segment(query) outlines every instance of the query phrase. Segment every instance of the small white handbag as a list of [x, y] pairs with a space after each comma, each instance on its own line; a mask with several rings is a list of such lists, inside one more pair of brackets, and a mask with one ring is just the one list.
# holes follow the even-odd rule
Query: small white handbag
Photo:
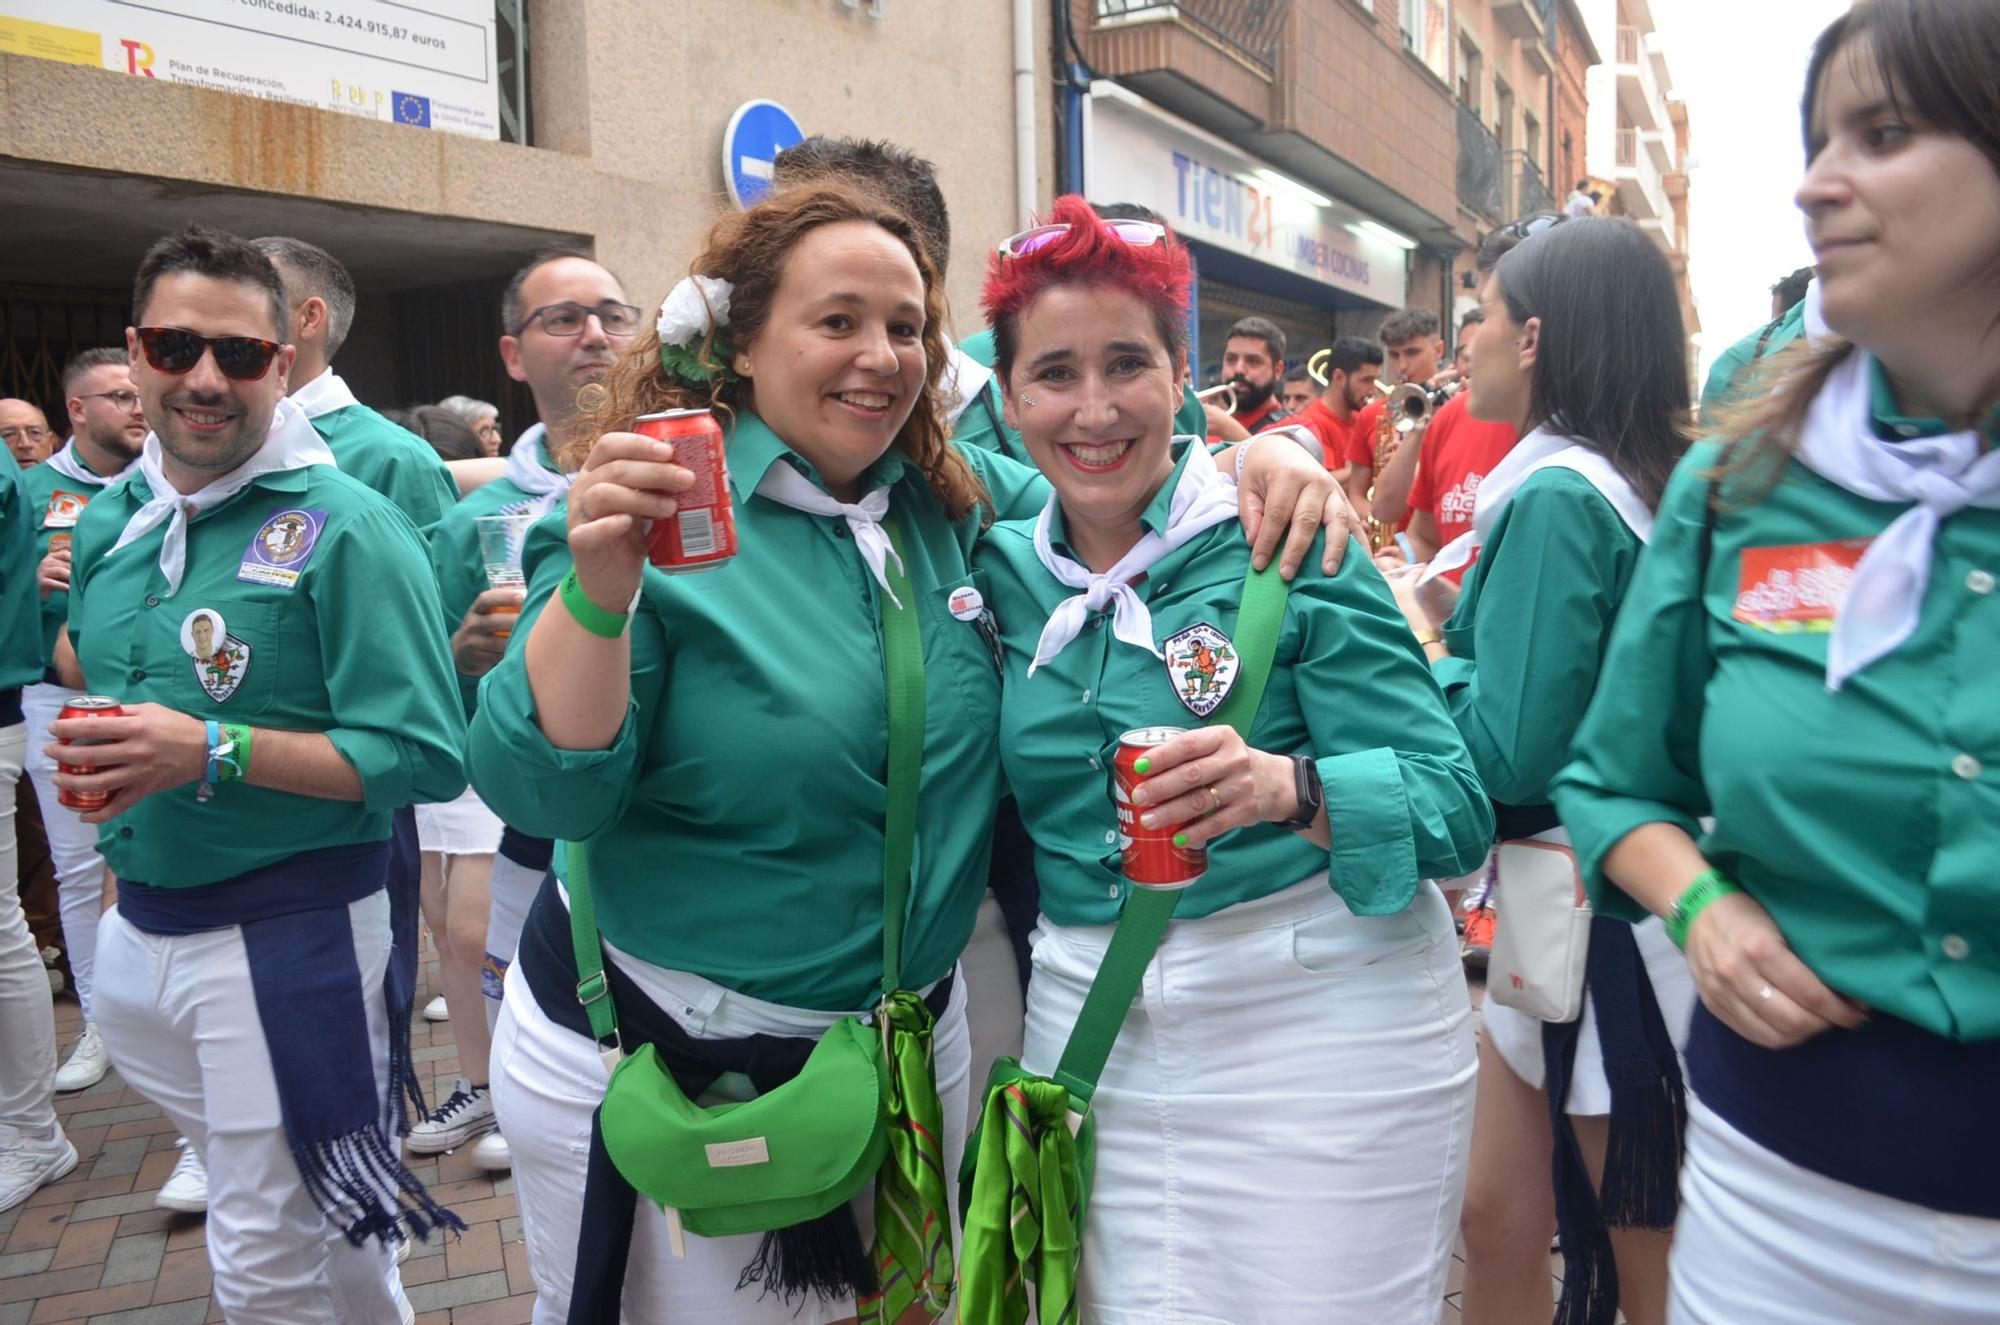
[[1486, 979], [1488, 997], [1542, 1021], [1561, 1023], [1575, 1020], [1582, 1012], [1583, 985], [1592, 913], [1566, 832], [1558, 827], [1529, 839], [1502, 842], [1497, 849], [1496, 926]]

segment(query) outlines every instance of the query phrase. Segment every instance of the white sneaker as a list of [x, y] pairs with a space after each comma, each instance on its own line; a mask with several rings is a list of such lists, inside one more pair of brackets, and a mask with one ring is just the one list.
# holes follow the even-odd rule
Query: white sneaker
[[511, 1170], [511, 1152], [507, 1141], [497, 1128], [480, 1138], [472, 1150], [472, 1162], [482, 1170], [490, 1172]]
[[177, 1141], [182, 1149], [181, 1157], [166, 1182], [155, 1197], [154, 1207], [186, 1213], [205, 1213], [208, 1202], [208, 1179], [205, 1165], [199, 1153], [185, 1137]]
[[407, 1148], [414, 1154], [433, 1154], [451, 1150], [484, 1133], [492, 1131], [497, 1125], [489, 1094], [485, 1088], [474, 1088], [466, 1077], [457, 1078], [453, 1092], [432, 1116], [416, 1124], [406, 1139]]
[[64, 1177], [76, 1167], [78, 1160], [77, 1152], [57, 1125], [52, 1138], [39, 1142], [20, 1140], [0, 1148], [0, 1212], [23, 1203], [39, 1188]]
[[445, 998], [441, 995], [436, 995], [422, 1008], [422, 1015], [425, 1020], [431, 1022], [443, 1022], [448, 1020], [449, 1014]]
[[57, 1072], [54, 1079], [54, 1090], [59, 1093], [69, 1093], [87, 1089], [103, 1079], [110, 1067], [108, 1052], [94, 1023], [86, 1023], [82, 1034], [68, 1059]]

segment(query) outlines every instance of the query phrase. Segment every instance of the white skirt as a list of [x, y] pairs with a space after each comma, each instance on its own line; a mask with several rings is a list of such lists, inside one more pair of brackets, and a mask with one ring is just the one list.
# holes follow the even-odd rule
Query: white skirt
[[1852, 1186], [1798, 1166], [1753, 1141], [1691, 1097], [1687, 1158], [1682, 1175], [1682, 1203], [1671, 1259], [1670, 1325], [1825, 1325], [1829, 1322], [1895, 1322], [1899, 1325], [1987, 1325], [2000, 1320], [2000, 1220], [1944, 1214]]
[[[1321, 875], [1284, 891], [1169, 927], [1095, 1093], [1096, 1166], [1079, 1287], [1081, 1319], [1091, 1325], [1324, 1325], [1328, 1322], [1415, 1322], [1436, 1320], [1462, 1204], [1471, 1127], [1475, 1066], [1469, 1003], [1447, 906], [1431, 884], [1400, 914], [1355, 918]], [[1060, 928], [1044, 918], [1036, 934], [1023, 1064], [1042, 1075], [1053, 1070], [1111, 938], [1113, 926]]]
[[425, 852], [459, 855], [494, 854], [497, 850], [503, 829], [501, 822], [470, 787], [451, 802], [414, 805], [420, 850]]

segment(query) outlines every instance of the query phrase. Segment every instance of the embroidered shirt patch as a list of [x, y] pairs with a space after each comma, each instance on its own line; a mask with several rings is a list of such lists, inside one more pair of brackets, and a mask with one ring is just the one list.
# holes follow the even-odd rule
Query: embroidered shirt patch
[[1858, 538], [1817, 544], [1748, 548], [1742, 552], [1738, 591], [1732, 615], [1737, 620], [1755, 628], [1774, 633], [1831, 632], [1860, 560], [1873, 540]]
[[42, 527], [50, 529], [66, 529], [74, 527], [90, 498], [86, 495], [58, 489], [51, 492], [46, 508]]
[[1199, 718], [1206, 718], [1223, 703], [1236, 678], [1240, 664], [1237, 653], [1226, 636], [1213, 625], [1202, 622], [1175, 633], [1164, 642], [1163, 651], [1170, 680], [1181, 703]]
[[273, 513], [254, 536], [245, 552], [236, 577], [239, 581], [288, 588], [295, 586], [325, 524], [326, 512], [318, 510], [292, 509]]

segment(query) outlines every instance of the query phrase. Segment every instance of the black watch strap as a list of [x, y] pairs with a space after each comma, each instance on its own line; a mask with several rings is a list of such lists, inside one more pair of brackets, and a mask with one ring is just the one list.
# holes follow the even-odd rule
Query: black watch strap
[[1323, 788], [1315, 759], [1310, 756], [1296, 755], [1290, 757], [1294, 764], [1296, 793], [1299, 806], [1299, 817], [1276, 824], [1281, 829], [1294, 832], [1305, 830], [1313, 824], [1324, 804]]

